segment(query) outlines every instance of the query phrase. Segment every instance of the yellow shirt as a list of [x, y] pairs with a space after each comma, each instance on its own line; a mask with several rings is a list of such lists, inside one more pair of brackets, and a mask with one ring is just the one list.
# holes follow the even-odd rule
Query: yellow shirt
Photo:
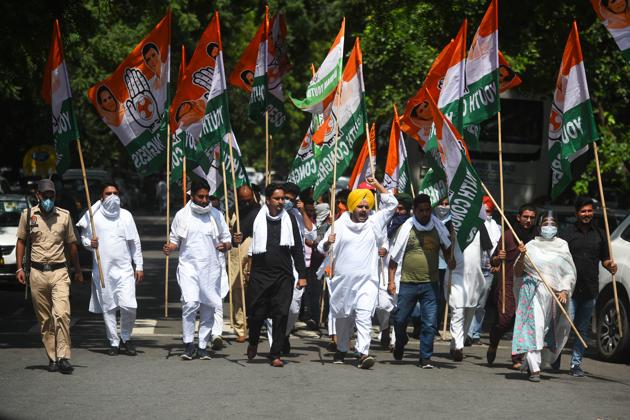
[[[64, 253], [64, 244], [76, 242], [76, 238], [72, 220], [69, 211], [56, 207], [48, 214], [40, 210], [39, 206], [36, 206], [31, 209], [30, 227], [32, 244], [31, 251], [31, 261], [42, 263], [62, 263], [66, 261]], [[27, 209], [23, 209], [18, 228], [17, 236], [19, 239], [26, 240], [28, 232], [27, 223]]]

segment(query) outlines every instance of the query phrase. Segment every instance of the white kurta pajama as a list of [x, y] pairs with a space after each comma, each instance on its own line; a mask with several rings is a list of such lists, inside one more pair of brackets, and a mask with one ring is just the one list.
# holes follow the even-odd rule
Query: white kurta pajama
[[[349, 212], [345, 212], [334, 224], [336, 240], [333, 246], [333, 276], [330, 282], [330, 311], [336, 322], [337, 345], [340, 352], [347, 352], [349, 340], [356, 324], [357, 332], [356, 350], [365, 356], [369, 353], [371, 318], [374, 312], [379, 289], [377, 275], [379, 260], [377, 247], [381, 242], [387, 224], [393, 215], [398, 203], [392, 194], [381, 194], [381, 209], [369, 217], [365, 223], [356, 223], [351, 220]], [[318, 246], [319, 251], [324, 253], [324, 240]], [[331, 234], [330, 228], [323, 237], [327, 238]]]
[[192, 200], [185, 207], [177, 212], [171, 226], [170, 242], [177, 245], [179, 249], [179, 255], [177, 271], [177, 280], [181, 290], [183, 341], [186, 344], [194, 342], [196, 316], [198, 310], [200, 315], [199, 338], [199, 348], [205, 349], [212, 333], [216, 308], [222, 308], [222, 280], [224, 268], [221, 263], [221, 252], [215, 248], [220, 243], [231, 242], [231, 236], [227, 225], [222, 215], [218, 210], [211, 208], [204, 214], [199, 214], [192, 210]]
[[[107, 337], [112, 347], [118, 347], [120, 341], [117, 331], [116, 311], [120, 310], [120, 338], [125, 342], [130, 339], [135, 321], [137, 305], [135, 291], [134, 262], [136, 271], [143, 271], [143, 261], [139, 236], [131, 213], [123, 208], [113, 214], [105, 211], [99, 199], [92, 207], [95, 227], [99, 243], [99, 250], [104, 278], [105, 288], [100, 286], [100, 275], [95, 253], [93, 253], [92, 288], [89, 311], [93, 313], [102, 313], [105, 323]], [[92, 233], [88, 211], [77, 224], [81, 229], [81, 241], [86, 248], [92, 250], [91, 245]]]

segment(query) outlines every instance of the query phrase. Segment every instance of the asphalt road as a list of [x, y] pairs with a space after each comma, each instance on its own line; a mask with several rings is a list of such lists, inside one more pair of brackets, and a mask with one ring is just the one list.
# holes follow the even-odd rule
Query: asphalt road
[[271, 368], [263, 355], [269, 348], [265, 340], [260, 345], [261, 356], [249, 363], [245, 355], [246, 345], [234, 343], [226, 320], [227, 347], [213, 355], [213, 360], [184, 362], [178, 357], [182, 353], [179, 293], [174, 274], [177, 258], [172, 258], [170, 266], [169, 319], [163, 319], [164, 259], [159, 251], [165, 231], [159, 218], [137, 217], [143, 245], [145, 262], [145, 281], [138, 289], [138, 322], [133, 333], [139, 356], [107, 356], [104, 328], [100, 316], [88, 313], [89, 286], [72, 285], [72, 329], [74, 374], [69, 376], [46, 372], [47, 360], [41, 344], [31, 302], [24, 300], [23, 288], [3, 285], [0, 292], [0, 417], [12, 419], [57, 419], [169, 418], [182, 419], [217, 418], [321, 419], [330, 418], [373, 419], [392, 418], [544, 418], [613, 419], [630, 418], [630, 365], [601, 363], [588, 353], [583, 365], [589, 376], [579, 380], [567, 374], [568, 357], [563, 358], [563, 371], [557, 374], [543, 373], [541, 384], [530, 383], [523, 374], [509, 369], [509, 341], [502, 341], [496, 364], [489, 368], [485, 362], [486, 344], [467, 347], [464, 361], [456, 364], [448, 357], [448, 342], [436, 341], [434, 361], [437, 369], [423, 370], [417, 367], [418, 342], [410, 339], [404, 361], [395, 363], [391, 354], [373, 341], [372, 352], [378, 361], [371, 371], [358, 370], [350, 359], [343, 365], [332, 365], [332, 354], [326, 350], [327, 340], [300, 329], [292, 338], [293, 350], [284, 368]]

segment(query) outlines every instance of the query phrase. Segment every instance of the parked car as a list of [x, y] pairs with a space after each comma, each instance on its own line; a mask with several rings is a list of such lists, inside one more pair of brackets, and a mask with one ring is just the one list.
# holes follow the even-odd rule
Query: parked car
[[595, 316], [597, 349], [600, 357], [606, 361], [620, 361], [630, 359], [630, 323], [629, 319], [630, 311], [630, 214], [620, 224], [611, 235], [611, 240], [613, 256], [618, 268], [615, 278], [616, 282], [623, 337], [617, 327], [616, 312], [613, 290], [612, 275], [600, 265], [599, 282], [600, 292], [596, 303]]
[[15, 249], [17, 237], [17, 231], [22, 210], [28, 206], [27, 196], [14, 194], [0, 194], [0, 281], [7, 282], [15, 281], [15, 272], [17, 268], [16, 261], [16, 251]]

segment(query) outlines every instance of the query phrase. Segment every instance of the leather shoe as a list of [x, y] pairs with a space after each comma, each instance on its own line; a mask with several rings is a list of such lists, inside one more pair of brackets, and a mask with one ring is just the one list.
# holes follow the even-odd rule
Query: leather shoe
[[487, 360], [488, 365], [492, 365], [494, 362], [496, 358], [496, 353], [497, 349], [492, 347], [489, 347], [486, 354]]
[[57, 362], [52, 360], [49, 360], [48, 369], [49, 372], [57, 372], [59, 369]]
[[115, 356], [119, 354], [119, 347], [115, 346], [110, 346], [107, 351], [107, 354], [110, 356]]
[[255, 358], [257, 354], [257, 346], [255, 345], [249, 345], [247, 348], [247, 356], [249, 360], [251, 360]]
[[135, 347], [133, 343], [129, 340], [126, 342], [122, 342], [121, 340], [120, 346], [121, 350], [126, 354], [130, 356], [136, 356], [137, 352]]
[[74, 369], [69, 360], [65, 358], [61, 358], [58, 362], [59, 371], [63, 374], [72, 374], [72, 373]]
[[463, 359], [463, 350], [461, 349], [455, 349], [450, 351], [453, 358], [453, 360], [457, 362], [461, 362]]
[[284, 361], [283, 361], [278, 357], [279, 358], [274, 358], [271, 362], [271, 366], [276, 367], [283, 367], [284, 365]]

